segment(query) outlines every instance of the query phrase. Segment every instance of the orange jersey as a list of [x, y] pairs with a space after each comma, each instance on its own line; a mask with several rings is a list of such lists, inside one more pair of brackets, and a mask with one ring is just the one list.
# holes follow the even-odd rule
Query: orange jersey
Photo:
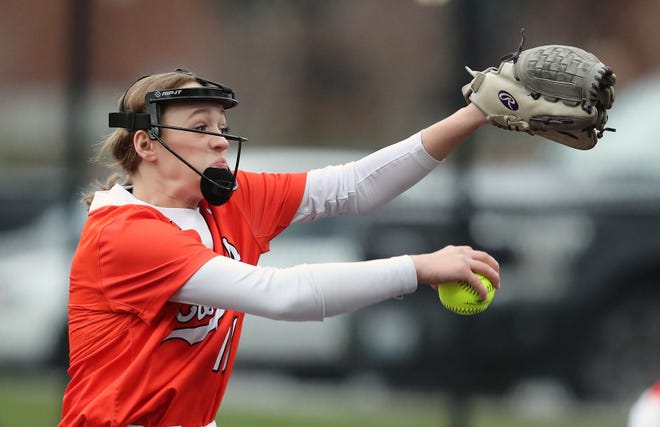
[[78, 426], [168, 426], [201, 427], [215, 420], [231, 372], [241, 331], [243, 312], [176, 303], [168, 301], [205, 262], [220, 254], [255, 265], [261, 254], [268, 250], [270, 241], [289, 225], [303, 197], [306, 174], [261, 174], [238, 172], [238, 188], [225, 205], [214, 207], [202, 202], [200, 208], [213, 237], [214, 251], [205, 247], [195, 231], [184, 231], [153, 207], [138, 204], [108, 205], [91, 211], [82, 233], [71, 267], [69, 304], [70, 382], [64, 394], [61, 427]]

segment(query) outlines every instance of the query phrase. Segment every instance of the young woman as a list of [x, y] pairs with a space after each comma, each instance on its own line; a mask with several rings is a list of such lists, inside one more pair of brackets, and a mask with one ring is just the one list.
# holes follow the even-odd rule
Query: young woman
[[231, 174], [226, 154], [230, 141], [239, 145], [245, 139], [229, 134], [225, 110], [236, 105], [234, 94], [229, 88], [181, 70], [148, 76], [136, 81], [121, 98], [119, 112], [110, 114], [110, 126], [119, 128], [107, 138], [101, 150], [111, 153], [125, 178], [120, 186], [116, 177], [87, 198], [89, 215], [72, 262], [69, 299], [70, 381], [64, 396], [61, 426], [212, 426], [228, 382], [238, 345], [244, 313], [291, 321], [320, 320], [415, 291], [419, 285], [465, 280], [485, 298], [487, 291], [475, 273], [486, 275], [499, 288], [499, 265], [489, 254], [466, 246], [449, 246], [427, 254], [404, 254], [394, 258], [362, 262], [304, 265], [283, 269], [256, 267], [260, 255], [269, 249], [269, 241], [290, 225], [333, 216], [360, 213], [378, 208], [420, 180], [487, 119], [472, 104], [408, 138], [354, 162], [303, 173], [283, 174], [252, 173], [238, 170], [238, 160]]

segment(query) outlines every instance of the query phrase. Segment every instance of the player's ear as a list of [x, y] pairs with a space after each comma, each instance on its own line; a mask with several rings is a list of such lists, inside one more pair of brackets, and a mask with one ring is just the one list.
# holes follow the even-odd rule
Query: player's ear
[[147, 131], [143, 130], [137, 130], [134, 135], [133, 142], [134, 148], [137, 154], [144, 160], [149, 161], [153, 161], [156, 157], [155, 145], [156, 141], [152, 140], [148, 135]]

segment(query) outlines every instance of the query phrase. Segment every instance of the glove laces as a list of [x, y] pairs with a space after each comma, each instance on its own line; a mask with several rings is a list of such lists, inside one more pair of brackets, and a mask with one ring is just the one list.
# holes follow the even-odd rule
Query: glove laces
[[511, 60], [514, 64], [516, 63], [521, 53], [522, 53], [525, 40], [525, 30], [523, 26], [521, 29], [521, 38], [518, 49], [515, 51], [507, 54], [501, 57], [501, 61], [504, 62]]

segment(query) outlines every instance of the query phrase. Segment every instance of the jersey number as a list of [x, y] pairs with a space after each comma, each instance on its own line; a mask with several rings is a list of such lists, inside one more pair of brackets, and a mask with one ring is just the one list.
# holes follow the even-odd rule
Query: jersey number
[[232, 321], [232, 325], [227, 332], [215, 362], [213, 369], [214, 373], [220, 371], [224, 373], [227, 367], [233, 345], [234, 336], [238, 318], [234, 317]]

